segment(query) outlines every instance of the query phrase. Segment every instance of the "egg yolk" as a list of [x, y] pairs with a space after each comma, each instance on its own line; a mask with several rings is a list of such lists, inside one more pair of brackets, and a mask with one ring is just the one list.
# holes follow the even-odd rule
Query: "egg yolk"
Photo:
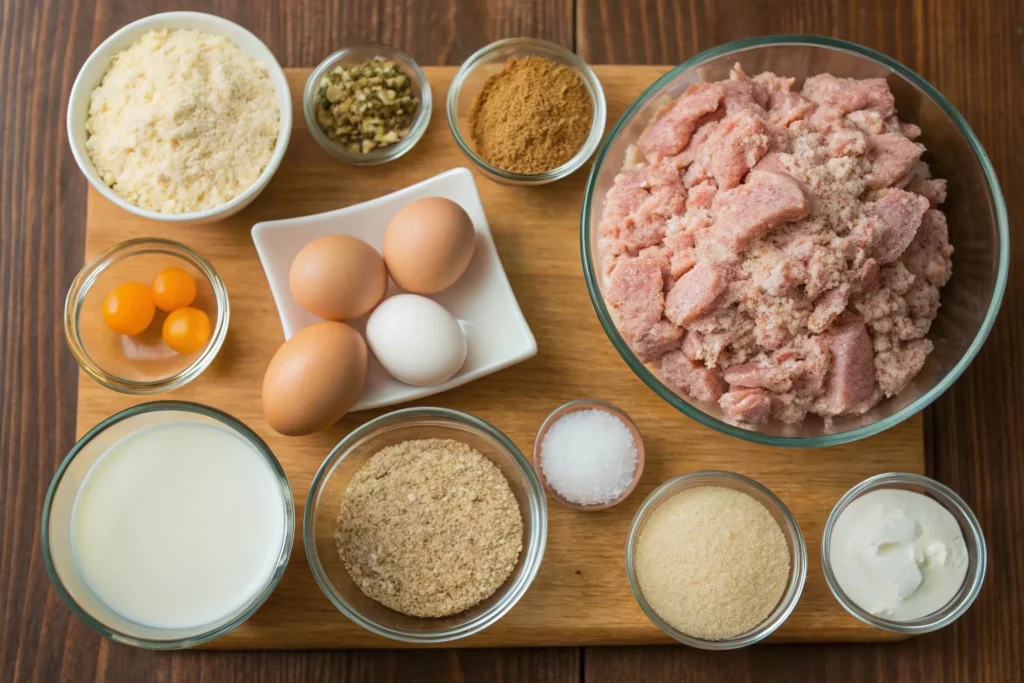
[[196, 308], [190, 307], [184, 307], [171, 312], [164, 321], [162, 329], [162, 337], [166, 344], [175, 351], [182, 354], [194, 353], [202, 349], [211, 336], [211, 323], [206, 313]]
[[115, 332], [125, 335], [137, 335], [144, 331], [151, 323], [155, 314], [155, 305], [149, 288], [139, 282], [128, 282], [115, 287], [107, 296], [103, 304], [103, 318], [107, 326]]
[[171, 267], [160, 272], [153, 281], [151, 288], [152, 296], [156, 307], [165, 312], [170, 312], [190, 305], [196, 297], [197, 287], [195, 280], [190, 274], [181, 268]]

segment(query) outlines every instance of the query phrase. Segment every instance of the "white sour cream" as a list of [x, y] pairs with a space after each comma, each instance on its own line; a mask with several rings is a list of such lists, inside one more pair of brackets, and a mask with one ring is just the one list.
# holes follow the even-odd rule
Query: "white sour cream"
[[839, 585], [849, 598], [867, 612], [885, 619], [902, 622], [917, 619], [938, 611], [956, 595], [964, 581], [969, 565], [968, 552], [959, 526], [954, 516], [936, 501], [924, 495], [904, 489], [876, 489], [853, 500], [839, 516], [833, 528], [830, 545], [830, 558], [832, 570]]

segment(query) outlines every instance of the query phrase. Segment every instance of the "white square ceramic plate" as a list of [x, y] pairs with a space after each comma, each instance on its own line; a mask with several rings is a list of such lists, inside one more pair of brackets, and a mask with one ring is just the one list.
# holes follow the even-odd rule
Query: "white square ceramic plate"
[[[456, 375], [442, 384], [425, 387], [407, 385], [391, 377], [371, 355], [366, 384], [353, 411], [387, 406], [443, 392], [533, 357], [537, 351], [536, 341], [521, 311], [501, 264], [472, 174], [466, 168], [456, 168], [394, 193], [360, 204], [321, 214], [256, 224], [252, 230], [252, 237], [267, 277], [281, 320], [285, 338], [290, 338], [296, 331], [321, 320], [302, 308], [291, 295], [288, 282], [290, 266], [297, 253], [312, 240], [331, 234], [346, 234], [361, 238], [381, 252], [385, 227], [403, 206], [416, 199], [437, 196], [455, 201], [469, 214], [476, 231], [476, 250], [466, 273], [451, 287], [431, 297], [446, 308], [459, 322], [467, 338], [468, 352], [464, 365]], [[348, 323], [365, 334], [365, 317]], [[390, 279], [386, 297], [402, 291]]]

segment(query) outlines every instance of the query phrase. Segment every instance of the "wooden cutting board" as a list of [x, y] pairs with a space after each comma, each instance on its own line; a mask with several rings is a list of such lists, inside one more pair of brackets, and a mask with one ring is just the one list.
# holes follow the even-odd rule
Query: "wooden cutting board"
[[[614, 402], [629, 411], [645, 438], [648, 462], [641, 483], [630, 499], [610, 511], [586, 513], [568, 510], [549, 499], [549, 536], [543, 564], [530, 590], [507, 616], [484, 632], [459, 643], [466, 646], [606, 645], [670, 642], [642, 613], [628, 587], [624, 563], [625, 543], [632, 517], [647, 493], [673, 475], [709, 468], [732, 470], [758, 479], [782, 498], [795, 515], [808, 542], [808, 579], [799, 606], [771, 641], [874, 641], [894, 638], [847, 615], [829, 592], [820, 566], [820, 538], [826, 518], [837, 499], [860, 480], [885, 471], [924, 472], [923, 425], [919, 416], [866, 441], [827, 449], [797, 450], [763, 447], [721, 435], [683, 416], [651, 392], [623, 363], [599, 325], [584, 284], [579, 255], [579, 216], [587, 169], [569, 178], [545, 187], [512, 188], [475, 176], [501, 259], [540, 349], [536, 358], [467, 385], [412, 404], [445, 406], [474, 413], [507, 433], [526, 454], [532, 450], [535, 433], [550, 410], [571, 399], [594, 396]], [[443, 104], [454, 67], [426, 68], [434, 93], [434, 116], [425, 138], [403, 159], [381, 167], [358, 169], [332, 160], [308, 135], [301, 109], [301, 91], [309, 70], [289, 69], [295, 112], [295, 128], [284, 163], [264, 193], [242, 213], [216, 225], [176, 227], [137, 219], [90, 191], [87, 222], [87, 258], [118, 241], [138, 236], [164, 236], [187, 243], [211, 260], [230, 290], [231, 330], [217, 359], [196, 382], [162, 397], [207, 403], [238, 417], [262, 436], [280, 459], [294, 488], [299, 520], [314, 471], [333, 447], [351, 429], [385, 411], [352, 413], [329, 431], [298, 439], [276, 435], [263, 420], [260, 404], [261, 375], [283, 338], [273, 299], [249, 235], [256, 222], [323, 212], [365, 201], [467, 163], [455, 145], [446, 124]], [[317, 587], [305, 561], [299, 522], [289, 567], [275, 593], [247, 623], [207, 647], [219, 649], [393, 647], [397, 644], [371, 635], [339, 614]], [[665, 67], [604, 66], [595, 69], [606, 90], [610, 125]], [[78, 434], [120, 410], [143, 400], [106, 390], [82, 375], [78, 395]]]

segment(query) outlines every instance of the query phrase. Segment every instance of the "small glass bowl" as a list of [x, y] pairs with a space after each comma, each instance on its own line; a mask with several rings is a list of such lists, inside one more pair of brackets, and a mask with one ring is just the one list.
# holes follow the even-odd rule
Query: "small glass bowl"
[[[119, 392], [136, 395], [150, 395], [180, 387], [191, 381], [210, 365], [220, 349], [226, 336], [229, 322], [229, 301], [226, 288], [209, 261], [184, 244], [160, 238], [141, 238], [121, 242], [103, 251], [80, 271], [73, 282], [66, 297], [64, 317], [65, 336], [72, 354], [84, 372], [101, 385]], [[202, 350], [191, 354], [179, 354], [166, 346], [161, 337], [162, 324], [167, 315], [158, 309], [152, 323], [142, 334], [133, 336], [120, 335], [108, 328], [103, 319], [103, 302], [108, 293], [115, 287], [126, 282], [136, 281], [149, 286], [160, 271], [169, 267], [179, 267], [191, 274], [197, 283], [197, 296], [191, 305], [204, 311], [211, 320], [211, 337]]]
[[[543, 488], [526, 458], [506, 435], [488, 423], [472, 415], [451, 409], [432, 407], [400, 409], [383, 415], [354, 430], [335, 447], [315, 474], [306, 503], [303, 525], [307, 561], [318, 584], [331, 603], [347, 617], [372, 633], [403, 642], [424, 644], [450, 642], [479, 632], [497, 621], [515, 605], [531, 584], [540, 566], [546, 545], [547, 511]], [[334, 537], [341, 501], [352, 477], [369, 459], [384, 448], [410, 439], [447, 438], [466, 443], [491, 460], [504, 474], [519, 505], [524, 525], [523, 547], [515, 569], [503, 586], [481, 603], [455, 615], [437, 619], [412, 617], [395, 611], [366, 596], [352, 580], [339, 555]]]
[[[965, 613], [979, 594], [984, 580], [987, 566], [987, 550], [982, 530], [976, 516], [963, 499], [950, 488], [933, 479], [913, 473], [885, 473], [869, 478], [851, 489], [840, 498], [828, 518], [823, 532], [822, 563], [826, 580], [831, 591], [842, 606], [852, 615], [863, 622], [880, 629], [906, 635], [917, 635], [938, 630], [952, 623]], [[967, 548], [969, 564], [967, 574], [959, 591], [944, 607], [933, 613], [915, 620], [902, 622], [881, 618], [863, 609], [844, 593], [834, 573], [831, 560], [831, 536], [835, 523], [851, 502], [868, 492], [885, 488], [895, 488], [908, 490], [928, 496], [940, 504], [952, 514], [959, 525]]]
[[[59, 467], [50, 484], [44, 502], [41, 525], [43, 561], [49, 577], [61, 599], [87, 626], [112, 640], [136, 647], [154, 650], [173, 650], [189, 648], [211, 641], [231, 631], [250, 617], [269, 597], [279, 582], [287, 565], [294, 542], [295, 520], [294, 500], [289, 482], [279, 462], [265, 443], [247, 426], [232, 416], [207, 406], [181, 401], [156, 401], [133, 406], [104, 420], [87, 432], [74, 446]], [[98, 459], [116, 443], [133, 434], [157, 424], [184, 421], [213, 426], [239, 435], [264, 457], [279, 481], [285, 516], [281, 548], [275, 565], [265, 584], [257, 589], [247, 603], [216, 621], [202, 626], [182, 629], [161, 629], [135, 623], [108, 608], [90, 589], [79, 569], [72, 545], [71, 532], [74, 505], [85, 478]]]
[[[306, 123], [312, 137], [328, 154], [341, 161], [355, 165], [366, 166], [382, 164], [397, 159], [409, 151], [422, 138], [430, 123], [432, 108], [432, 94], [429, 82], [419, 65], [407, 54], [386, 44], [368, 43], [345, 48], [329, 56], [314, 69], [306, 83], [303, 95], [303, 106]], [[412, 89], [420, 104], [406, 137], [394, 144], [372, 150], [367, 153], [355, 153], [331, 139], [323, 132], [317, 120], [316, 111], [318, 104], [317, 92], [320, 81], [328, 72], [340, 65], [353, 65], [362, 63], [377, 57], [394, 61], [412, 81]]]
[[[569, 508], [586, 511], [596, 511], [608, 509], [620, 503], [630, 496], [635, 489], [642, 475], [645, 462], [645, 450], [643, 440], [638, 428], [629, 416], [614, 404], [597, 399], [578, 399], [562, 405], [551, 412], [541, 425], [536, 437], [532, 454], [532, 464], [545, 490], [559, 503]], [[596, 504], [582, 504], [568, 500], [549, 484], [541, 466], [541, 452], [543, 441], [549, 429], [562, 417], [570, 413], [584, 410], [599, 410], [609, 413], [621, 420], [631, 433], [637, 452], [637, 462], [635, 471], [631, 482], [619, 497], [606, 503]]]
[[[669, 636], [682, 644], [705, 650], [728, 650], [742, 648], [761, 641], [780, 627], [794, 610], [801, 594], [806, 580], [808, 562], [805, 541], [796, 520], [782, 501], [765, 486], [745, 476], [733, 472], [706, 470], [678, 476], [665, 482], [650, 494], [635, 515], [627, 542], [626, 565], [629, 584], [641, 608], [651, 621]], [[714, 641], [697, 638], [681, 632], [669, 625], [656, 613], [643, 596], [636, 575], [636, 546], [645, 522], [658, 506], [682, 490], [702, 486], [715, 486], [729, 488], [748, 494], [763, 505], [778, 523], [790, 549], [791, 567], [787, 587], [775, 608], [761, 624], [746, 632], [724, 640]]]
[[[584, 60], [571, 51], [551, 42], [527, 38], [510, 38], [491, 43], [470, 56], [457, 71], [450, 85], [447, 98], [447, 120], [457, 145], [482, 173], [496, 182], [514, 185], [541, 185], [564, 178], [580, 168], [594, 153], [603, 138], [606, 121], [606, 100], [600, 81]], [[539, 174], [520, 174], [502, 170], [489, 164], [474, 152], [468, 132], [469, 115], [476, 97], [489, 77], [500, 70], [509, 58], [538, 55], [571, 67], [580, 77], [592, 100], [593, 114], [591, 129], [587, 138], [578, 152], [563, 165]]]

